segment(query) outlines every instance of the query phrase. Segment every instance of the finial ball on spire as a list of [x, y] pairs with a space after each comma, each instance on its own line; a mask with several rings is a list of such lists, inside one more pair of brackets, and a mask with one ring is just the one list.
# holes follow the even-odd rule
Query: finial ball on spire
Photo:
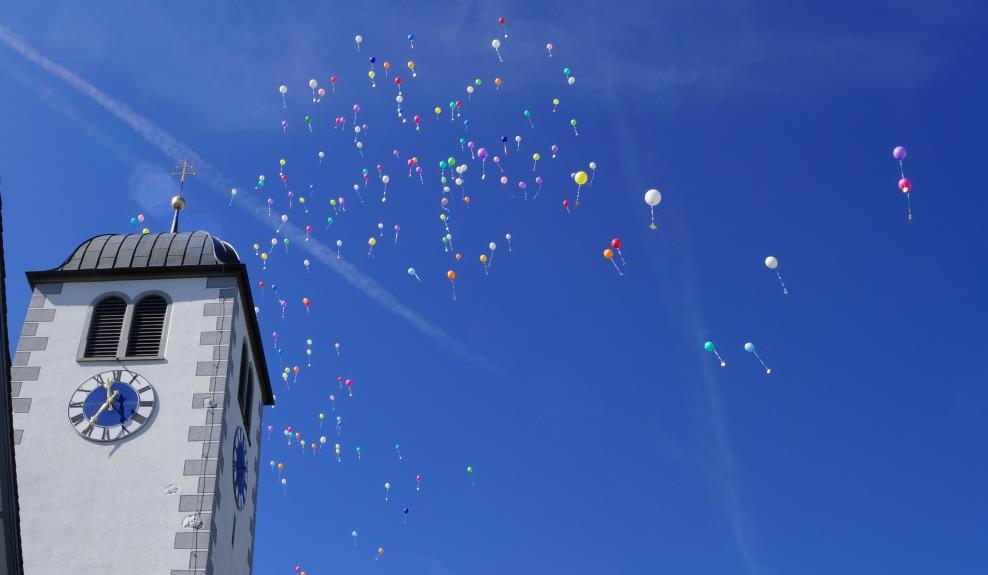
[[185, 199], [181, 196], [177, 196], [172, 197], [171, 204], [172, 208], [176, 210], [181, 210], [185, 208], [186, 204]]

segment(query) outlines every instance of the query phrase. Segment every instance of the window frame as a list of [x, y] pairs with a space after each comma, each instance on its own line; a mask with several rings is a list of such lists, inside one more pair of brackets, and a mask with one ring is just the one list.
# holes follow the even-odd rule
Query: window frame
[[[118, 358], [133, 361], [163, 359], [166, 345], [168, 328], [170, 321], [170, 312], [172, 303], [170, 299], [165, 293], [155, 290], [143, 292], [133, 299], [129, 306], [129, 313], [125, 315], [125, 321], [126, 333], [121, 336], [121, 344], [118, 350]], [[161, 332], [158, 344], [158, 353], [153, 356], [133, 356], [127, 355], [127, 350], [129, 346], [130, 336], [134, 326], [133, 322], [136, 312], [137, 305], [145, 299], [154, 296], [160, 297], [165, 303], [165, 308]], [[123, 355], [119, 355], [122, 350]]]
[[[82, 331], [77, 354], [77, 362], [83, 363], [100, 362], [114, 362], [126, 360], [130, 362], [153, 361], [160, 361], [165, 359], [165, 352], [167, 344], [173, 301], [166, 293], [159, 290], [147, 290], [132, 297], [125, 293], [117, 291], [104, 292], [95, 297], [87, 307], [86, 318]], [[166, 308], [158, 356], [130, 356], [126, 355], [135, 308], [137, 302], [150, 295], [158, 295], [166, 301]], [[115, 357], [87, 357], [85, 353], [96, 305], [108, 297], [120, 297], [125, 303], [125, 312]]]
[[254, 396], [253, 389], [255, 382], [253, 366], [250, 360], [251, 356], [248, 341], [244, 338], [241, 345], [241, 357], [239, 371], [237, 399], [247, 440], [249, 446], [251, 443], [251, 427], [253, 416], [253, 400]]

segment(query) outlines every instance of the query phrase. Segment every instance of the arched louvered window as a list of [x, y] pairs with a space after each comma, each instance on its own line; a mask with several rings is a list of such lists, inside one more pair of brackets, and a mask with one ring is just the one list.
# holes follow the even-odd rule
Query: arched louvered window
[[149, 295], [137, 302], [134, 308], [127, 345], [126, 356], [131, 357], [159, 357], [167, 308], [167, 301], [159, 295]]
[[126, 310], [126, 303], [122, 298], [115, 296], [110, 296], [101, 300], [94, 306], [84, 353], [85, 358], [112, 358], [116, 357]]

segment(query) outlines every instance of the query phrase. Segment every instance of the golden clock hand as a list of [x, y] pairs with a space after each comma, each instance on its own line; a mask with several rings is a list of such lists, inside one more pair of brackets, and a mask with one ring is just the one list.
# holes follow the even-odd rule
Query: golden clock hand
[[88, 421], [87, 425], [83, 428], [83, 432], [94, 426], [94, 424], [96, 419], [112, 405], [113, 400], [117, 396], [119, 392], [115, 390], [113, 391], [111, 396], [107, 398], [107, 399], [100, 408]]

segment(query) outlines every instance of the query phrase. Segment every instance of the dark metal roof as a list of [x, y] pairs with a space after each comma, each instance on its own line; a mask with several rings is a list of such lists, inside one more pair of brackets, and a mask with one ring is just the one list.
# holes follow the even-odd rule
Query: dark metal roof
[[171, 268], [197, 266], [211, 266], [240, 263], [237, 253], [229, 244], [203, 231], [194, 232], [114, 235], [100, 235], [83, 242], [66, 261], [52, 271], [78, 271], [85, 270]]

